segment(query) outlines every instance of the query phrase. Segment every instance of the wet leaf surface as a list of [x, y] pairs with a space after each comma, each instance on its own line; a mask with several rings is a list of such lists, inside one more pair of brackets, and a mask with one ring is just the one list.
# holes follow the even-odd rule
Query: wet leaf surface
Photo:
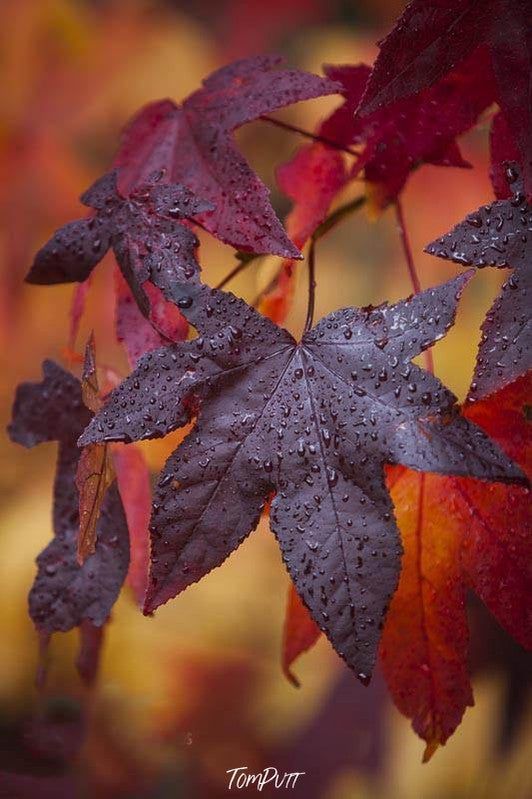
[[511, 199], [496, 201], [480, 208], [468, 216], [448, 233], [428, 245], [425, 250], [433, 255], [454, 261], [464, 266], [507, 268], [514, 268], [514, 272], [503, 285], [482, 326], [482, 337], [478, 352], [475, 372], [470, 391], [470, 399], [481, 398], [510, 383], [531, 368], [532, 327], [530, 317], [532, 278], [532, 207], [526, 200], [515, 164], [506, 166], [506, 177], [512, 191]]
[[336, 648], [363, 681], [370, 677], [383, 618], [399, 575], [401, 547], [384, 478], [384, 463], [401, 463], [417, 469], [513, 482], [525, 480], [520, 470], [473, 424], [459, 414], [455, 398], [436, 378], [412, 363], [411, 359], [444, 335], [453, 323], [458, 298], [469, 274], [396, 304], [363, 309], [349, 308], [327, 315], [297, 343], [291, 335], [230, 294], [205, 287], [182, 286], [178, 306], [200, 335], [192, 341], [146, 354], [132, 374], [114, 392], [80, 439], [81, 445], [159, 437], [198, 416], [195, 427], [165, 465], [155, 494], [152, 521], [152, 565], [145, 609], [149, 613], [221, 563], [256, 526], [265, 502], [275, 492], [269, 518], [289, 571], [306, 606]]
[[106, 622], [126, 575], [129, 562], [129, 544], [126, 520], [115, 484], [108, 488], [97, 525], [96, 551], [80, 566], [77, 560], [77, 545], [79, 526], [79, 504], [75, 478], [81, 451], [77, 445], [77, 438], [93, 416], [83, 403], [80, 382], [52, 361], [44, 361], [42, 383], [22, 383], [17, 391], [9, 433], [12, 440], [29, 448], [45, 441], [59, 441], [59, 451], [54, 490], [53, 522], [55, 537], [37, 558], [38, 572], [29, 597], [30, 614], [37, 628], [45, 632], [66, 631], [88, 620], [98, 628]]
[[126, 129], [115, 163], [121, 167], [120, 186], [127, 191], [144, 181], [153, 170], [165, 169], [169, 179], [186, 186], [199, 196], [211, 202], [215, 210], [200, 215], [199, 219], [205, 228], [225, 242], [240, 250], [258, 253], [270, 253], [293, 258], [301, 257], [299, 251], [287, 236], [269, 201], [269, 192], [238, 150], [233, 139], [233, 131], [240, 126], [276, 109], [304, 100], [334, 93], [338, 87], [327, 79], [299, 70], [276, 69], [280, 61], [278, 57], [262, 56], [234, 62], [215, 72], [203, 81], [203, 86], [184, 100], [179, 107], [168, 99], [153, 103], [141, 110]]

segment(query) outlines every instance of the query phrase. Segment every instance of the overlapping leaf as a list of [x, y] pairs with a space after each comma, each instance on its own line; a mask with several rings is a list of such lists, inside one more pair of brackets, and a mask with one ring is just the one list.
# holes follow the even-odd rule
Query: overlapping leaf
[[[474, 589], [509, 633], [526, 648], [532, 649], [532, 524], [529, 488], [486, 483], [475, 480], [400, 470], [388, 480], [403, 545], [401, 577], [387, 615], [380, 650], [385, 675], [394, 701], [401, 711], [412, 720], [414, 729], [427, 743], [425, 760], [454, 732], [468, 706], [473, 704], [468, 669], [468, 637], [465, 601], [467, 584]], [[515, 459], [529, 476], [531, 472], [529, 451], [522, 445], [529, 435], [526, 405], [530, 397], [530, 376], [525, 376], [484, 400], [465, 406], [464, 413], [497, 441], [508, 455]], [[317, 639], [318, 631], [293, 598], [287, 609], [283, 658], [286, 668]]]
[[269, 192], [237, 149], [233, 137], [233, 131], [240, 126], [274, 110], [299, 101], [334, 93], [339, 88], [329, 80], [298, 70], [275, 69], [281, 59], [269, 56], [245, 59], [231, 64], [215, 72], [203, 81], [203, 86], [177, 106], [170, 100], [155, 102], [142, 109], [126, 130], [115, 162], [120, 168], [120, 189], [127, 192], [144, 181], [152, 171], [165, 169], [169, 179], [186, 186], [199, 196], [211, 202], [215, 210], [200, 215], [200, 221], [211, 233], [240, 250], [258, 253], [270, 253], [292, 258], [300, 257], [299, 251], [287, 236], [268, 200]]
[[[309, 146], [299, 149], [292, 160], [277, 169], [277, 180], [280, 188], [293, 202], [293, 206], [286, 219], [286, 228], [291, 239], [298, 248], [303, 248], [316, 229], [324, 220], [332, 202], [347, 181], [347, 172], [342, 155], [339, 151], [327, 146], [319, 141]], [[260, 312], [279, 324], [283, 323], [289, 310], [294, 288], [295, 271], [290, 260], [286, 260], [282, 265], [278, 279], [262, 299], [259, 308]]]
[[381, 107], [416, 94], [433, 85], [474, 52], [478, 55], [482, 46], [488, 45], [496, 78], [498, 101], [520, 152], [527, 194], [532, 193], [532, 103], [530, 93], [530, 74], [532, 63], [532, 31], [529, 0], [413, 0], [407, 7], [391, 32], [382, 42], [380, 52], [360, 106], [361, 114], [369, 114]]
[[9, 433], [13, 441], [29, 447], [45, 441], [59, 441], [59, 451], [54, 490], [53, 518], [55, 537], [37, 558], [38, 572], [29, 597], [30, 614], [37, 628], [46, 633], [69, 630], [87, 620], [98, 628], [105, 623], [127, 573], [129, 558], [128, 532], [123, 507], [114, 483], [108, 490], [102, 506], [97, 528], [96, 551], [80, 566], [77, 560], [77, 542], [80, 523], [78, 497], [75, 478], [80, 456], [77, 439], [92, 417], [82, 400], [81, 386], [78, 380], [51, 360], [43, 363], [43, 381], [39, 383], [25, 383], [18, 386]]
[[470, 398], [484, 397], [496, 389], [508, 384], [531, 368], [532, 328], [530, 318], [532, 275], [532, 206], [526, 200], [515, 166], [508, 165], [506, 174], [513, 193], [511, 198], [496, 201], [480, 208], [442, 237], [426, 246], [426, 252], [467, 266], [507, 268], [513, 267], [514, 271], [503, 287], [487, 315], [482, 327], [482, 338], [478, 353], [474, 379], [471, 386]]
[[353, 164], [351, 175], [356, 176], [363, 168], [376, 208], [382, 208], [395, 199], [403, 188], [410, 173], [423, 163], [443, 166], [470, 167], [461, 154], [456, 139], [476, 124], [479, 116], [495, 99], [489, 60], [485, 51], [470, 59], [430, 88], [363, 117], [355, 114], [371, 73], [366, 65], [325, 67], [328, 76], [342, 85], [345, 101], [321, 127], [320, 134], [345, 146], [359, 146], [360, 154]]
[[[383, 634], [381, 653], [385, 675], [395, 702], [401, 711], [412, 719], [415, 731], [427, 741], [426, 758], [453, 733], [472, 699], [467, 664], [467, 625], [465, 607], [465, 592], [468, 584], [477, 592], [504, 627], [526, 648], [532, 648], [532, 521], [528, 488], [481, 483], [470, 479], [417, 474], [406, 470], [392, 491], [404, 547], [403, 566], [398, 589], [392, 600]], [[465, 407], [465, 414], [493, 436], [507, 454], [515, 458], [530, 476], [530, 459], [523, 445], [529, 435], [525, 406], [530, 396], [530, 378], [524, 377], [486, 399]]]
[[328, 315], [296, 344], [292, 336], [231, 295], [204, 287], [180, 285], [179, 307], [200, 335], [197, 339], [146, 354], [132, 374], [114, 392], [79, 440], [83, 445], [104, 441], [127, 441], [160, 436], [186, 423], [197, 412], [196, 426], [167, 462], [155, 493], [152, 521], [151, 573], [145, 609], [149, 613], [221, 563], [255, 527], [267, 498], [275, 492], [269, 516], [286, 564], [305, 604], [338, 651], [365, 681], [371, 672], [383, 617], [398, 578], [401, 548], [384, 479], [384, 462], [401, 463], [418, 469], [520, 482], [524, 475], [476, 426], [458, 414], [454, 397], [436, 378], [413, 364], [411, 359], [443, 335], [453, 323], [458, 297], [469, 276], [464, 276], [395, 305], [363, 309], [348, 308]]
[[147, 281], [155, 282], [169, 300], [173, 300], [173, 286], [176, 281], [198, 280], [199, 267], [194, 253], [199, 241], [191, 230], [179, 222], [211, 207], [210, 203], [198, 199], [187, 189], [179, 185], [160, 185], [162, 173], [152, 173], [145, 184], [135, 190], [125, 199], [117, 191], [117, 171], [113, 170], [96, 181], [82, 196], [82, 202], [96, 211], [94, 215], [69, 223], [58, 230], [50, 240], [38, 253], [26, 280], [31, 283], [45, 284], [84, 281], [112, 246], [122, 272], [143, 314], [148, 318], [150, 311], [149, 297], [141, 286]]

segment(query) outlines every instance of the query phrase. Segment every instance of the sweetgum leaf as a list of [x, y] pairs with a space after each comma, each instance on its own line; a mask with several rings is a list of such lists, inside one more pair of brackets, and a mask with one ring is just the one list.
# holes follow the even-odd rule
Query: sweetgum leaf
[[[392, 490], [404, 547], [402, 572], [398, 588], [392, 600], [381, 641], [381, 657], [385, 676], [395, 703], [404, 714], [412, 719], [414, 729], [427, 743], [426, 758], [454, 732], [472, 698], [468, 674], [467, 651], [468, 636], [465, 599], [467, 585], [474, 589], [509, 633], [526, 648], [532, 648], [532, 525], [529, 488], [519, 486], [490, 484], [468, 478], [418, 474], [406, 469]], [[465, 406], [464, 413], [495, 439], [504, 451], [518, 462], [527, 474], [531, 474], [530, 456], [525, 443], [530, 435], [524, 407], [530, 396], [530, 376], [524, 376], [486, 399]]]
[[506, 268], [513, 267], [514, 271], [506, 282], [487, 315], [482, 327], [482, 337], [478, 352], [475, 373], [469, 395], [471, 399], [483, 397], [511, 382], [531, 368], [532, 327], [530, 320], [530, 302], [532, 282], [532, 207], [525, 198], [515, 165], [507, 165], [506, 175], [512, 191], [511, 199], [495, 201], [470, 214], [447, 234], [427, 245], [425, 249], [428, 253], [468, 266]]
[[135, 367], [140, 357], [147, 352], [174, 341], [182, 341], [187, 338], [188, 324], [175, 304], [166, 300], [160, 290], [151, 283], [145, 283], [143, 289], [149, 300], [150, 318], [148, 319], [143, 315], [133, 294], [117, 266], [115, 272], [115, 328], [117, 340], [122, 343], [127, 353], [131, 368]]
[[87, 620], [99, 628], [105, 623], [127, 573], [129, 558], [128, 530], [123, 508], [115, 484], [108, 489], [97, 526], [96, 551], [80, 566], [77, 561], [77, 542], [79, 526], [79, 504], [75, 478], [80, 456], [77, 439], [92, 417], [91, 412], [83, 404], [80, 381], [51, 360], [43, 363], [43, 381], [39, 383], [22, 383], [17, 390], [9, 432], [11, 439], [27, 447], [46, 441], [59, 441], [59, 451], [54, 490], [53, 520], [55, 537], [37, 558], [38, 572], [29, 597], [30, 614], [37, 628], [42, 632], [66, 631]]
[[291, 335], [230, 294], [205, 287], [181, 285], [180, 309], [200, 334], [197, 339], [147, 354], [128, 378], [115, 391], [81, 437], [80, 444], [148, 438], [164, 435], [197, 414], [196, 425], [165, 465], [155, 493], [152, 520], [151, 572], [144, 611], [150, 612], [219, 565], [255, 527], [267, 499], [275, 491], [270, 513], [271, 526], [279, 541], [283, 557], [303, 601], [342, 657], [365, 681], [372, 670], [382, 620], [398, 579], [401, 549], [390, 499], [384, 483], [384, 463], [399, 462], [417, 469], [517, 482], [525, 479], [520, 470], [477, 427], [458, 414], [454, 396], [434, 377], [410, 361], [452, 326], [460, 292], [471, 275], [466, 275], [397, 304], [363, 309], [347, 308], [325, 317], [297, 343]]
[[233, 133], [236, 128], [274, 110], [296, 102], [334, 93], [339, 88], [327, 79], [299, 70], [276, 69], [280, 61], [276, 56], [250, 58], [235, 62], [215, 72], [203, 81], [203, 86], [184, 100], [179, 106], [168, 100], [152, 103], [141, 110], [126, 129], [115, 163], [121, 167], [119, 180], [121, 189], [128, 191], [145, 180], [153, 170], [166, 169], [169, 179], [184, 185], [213, 204], [215, 210], [198, 216], [204, 227], [223, 241], [240, 250], [258, 253], [270, 253], [292, 258], [301, 258], [299, 251], [287, 236], [269, 201], [269, 191], [236, 148]]
[[81, 197], [83, 203], [94, 210], [95, 214], [68, 224], [59, 229], [37, 254], [26, 280], [31, 283], [50, 284], [85, 280], [110, 247], [112, 247], [121, 270], [143, 314], [149, 316], [151, 301], [141, 285], [147, 281], [156, 282], [166, 298], [173, 301], [173, 284], [180, 281], [197, 281], [200, 268], [194, 252], [199, 243], [194, 233], [179, 221], [192, 218], [198, 213], [212, 208], [210, 203], [199, 199], [183, 186], [173, 184], [161, 186], [162, 173], [152, 173], [144, 184], [124, 198], [117, 191], [117, 169], [98, 179]]
[[434, 84], [483, 44], [489, 48], [497, 85], [498, 100], [507, 122], [512, 128], [520, 152], [526, 190], [529, 195], [532, 191], [532, 101], [530, 93], [530, 74], [532, 63], [532, 31], [529, 0], [413, 0], [406, 8], [394, 28], [381, 44], [381, 49], [358, 111], [365, 116], [381, 107], [418, 93]]
[[380, 209], [395, 199], [402, 190], [411, 172], [424, 163], [440, 166], [471, 167], [461, 154], [456, 139], [476, 124], [479, 116], [495, 99], [494, 86], [487, 50], [483, 50], [473, 59], [469, 59], [435, 84], [414, 96], [395, 102], [392, 106], [377, 110], [364, 117], [355, 114], [370, 74], [370, 68], [363, 64], [328, 66], [323, 69], [328, 76], [342, 85], [345, 102], [321, 126], [320, 133], [330, 139], [344, 145], [361, 147], [359, 156], [352, 166], [351, 177], [358, 175], [362, 169], [376, 205]]

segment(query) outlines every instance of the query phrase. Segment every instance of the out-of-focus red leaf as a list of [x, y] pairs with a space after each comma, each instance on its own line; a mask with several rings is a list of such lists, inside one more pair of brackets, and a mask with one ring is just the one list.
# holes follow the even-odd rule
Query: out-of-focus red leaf
[[297, 70], [275, 69], [280, 60], [275, 57], [256, 57], [235, 62], [215, 72], [203, 81], [203, 86], [177, 106], [169, 100], [158, 101], [142, 109], [127, 127], [115, 163], [121, 167], [119, 181], [123, 192], [145, 181], [151, 171], [165, 169], [168, 179], [182, 184], [213, 204], [215, 209], [199, 216], [200, 221], [211, 233], [240, 250], [259, 253], [271, 253], [293, 258], [301, 257], [299, 251], [289, 239], [273, 210], [268, 199], [269, 192], [236, 148], [232, 132], [240, 126], [274, 110], [299, 101], [337, 92], [336, 85], [324, 78]]
[[132, 589], [136, 602], [141, 606], [143, 605], [147, 584], [149, 560], [149, 523], [151, 512], [151, 489], [149, 472], [143, 455], [139, 448], [131, 444], [127, 445], [114, 444], [112, 448], [112, 454], [116, 472], [119, 491], [126, 515], [130, 538], [130, 563], [127, 580]]
[[291, 669], [291, 664], [302, 654], [313, 646], [321, 635], [321, 631], [302, 602], [292, 582], [288, 592], [282, 650], [282, 665], [285, 675], [292, 684], [299, 688], [299, 681]]
[[[347, 173], [341, 152], [318, 142], [298, 150], [291, 161], [279, 167], [277, 171], [277, 181], [281, 190], [293, 201], [293, 206], [285, 221], [287, 232], [296, 246], [301, 249], [325, 217], [333, 200], [346, 182]], [[259, 307], [260, 312], [279, 324], [283, 323], [290, 308], [294, 287], [295, 273], [293, 263], [287, 259], [282, 265], [276, 283], [261, 299]]]
[[160, 290], [150, 284], [145, 284], [144, 289], [149, 297], [151, 318], [155, 322], [156, 327], [147, 320], [140, 311], [131, 291], [119, 269], [115, 269], [115, 302], [116, 332], [117, 338], [124, 346], [130, 363], [133, 369], [140, 358], [144, 353], [175, 341], [181, 341], [186, 339], [188, 330], [188, 324], [176, 305], [165, 300]]
[[344, 146], [353, 145], [362, 147], [360, 156], [353, 165], [352, 176], [358, 175], [363, 168], [371, 199], [378, 210], [382, 209], [400, 193], [410, 173], [423, 163], [444, 166], [469, 167], [469, 163], [464, 160], [457, 145], [456, 138], [471, 128], [477, 122], [479, 115], [495, 100], [495, 89], [487, 49], [481, 48], [467, 61], [433, 86], [412, 97], [400, 100], [390, 106], [363, 117], [355, 114], [371, 71], [366, 65], [326, 67], [326, 75], [343, 85], [345, 101], [321, 127], [322, 134]]
[[279, 167], [277, 171], [277, 180], [280, 188], [293, 202], [293, 207], [286, 219], [286, 229], [294, 243], [301, 249], [318, 226], [324, 219], [333, 200], [346, 181], [347, 175], [342, 154], [337, 150], [322, 143], [317, 142], [299, 149], [291, 161]]
[[529, 0], [413, 0], [407, 7], [393, 29], [381, 44], [381, 49], [359, 108], [359, 113], [370, 114], [401, 99], [419, 94], [440, 80], [483, 44], [488, 44], [497, 85], [497, 98], [508, 124], [511, 128], [519, 151], [527, 193], [532, 192], [532, 105], [530, 93], [530, 74], [532, 62], [532, 31]]
[[[454, 481], [463, 504], [470, 510], [463, 517], [465, 535], [462, 559], [467, 580], [505, 629], [527, 649], [532, 649], [532, 511], [529, 489], [515, 486], [484, 485], [472, 480], [462, 479]], [[529, 373], [485, 400], [466, 406], [465, 414], [495, 439], [509, 456], [519, 463], [526, 474], [532, 479], [532, 462], [529, 409], [532, 393], [532, 373]]]
[[70, 311], [70, 325], [68, 343], [68, 347], [72, 352], [75, 348], [75, 345], [80, 324], [85, 308], [86, 299], [90, 288], [91, 280], [90, 277], [82, 283], [76, 285], [74, 289]]

